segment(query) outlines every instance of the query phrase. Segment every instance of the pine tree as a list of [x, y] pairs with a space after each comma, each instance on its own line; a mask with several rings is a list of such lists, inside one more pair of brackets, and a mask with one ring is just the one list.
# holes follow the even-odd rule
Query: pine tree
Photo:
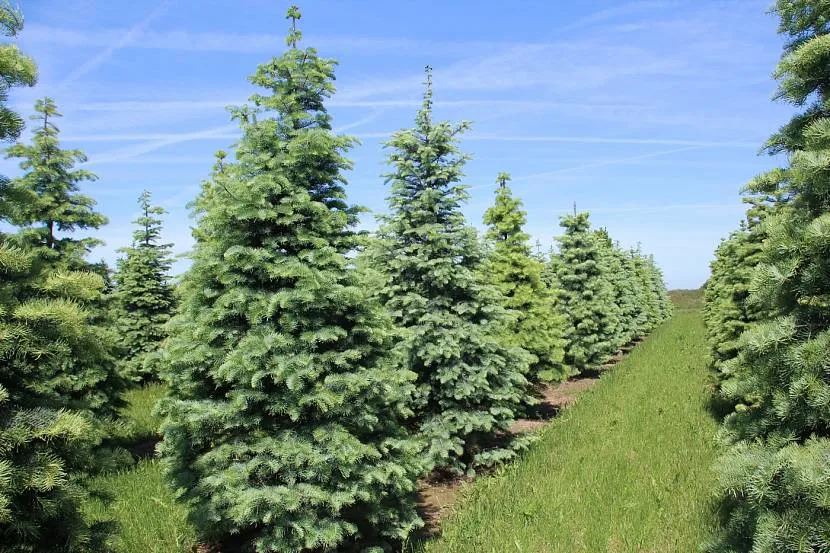
[[324, 103], [334, 92], [334, 60], [320, 58], [314, 48], [299, 49], [298, 8], [287, 11], [292, 24], [288, 52], [260, 66], [250, 81], [266, 91], [252, 96], [249, 105], [231, 110], [243, 130], [233, 163], [220, 151], [215, 169], [194, 204], [198, 219], [193, 264], [180, 283], [180, 307], [171, 324], [167, 342], [169, 393], [160, 406], [164, 416], [162, 451], [173, 484], [192, 508], [192, 518], [206, 541], [262, 552], [283, 552], [388, 549], [420, 523], [413, 502], [421, 444], [409, 438], [399, 420], [409, 415], [413, 374], [390, 366], [384, 354], [390, 347], [391, 328], [382, 310], [358, 285], [358, 276], [347, 256], [355, 246], [356, 209], [346, 204], [343, 172], [352, 165], [344, 156], [355, 140], [334, 134]]
[[[5, 236], [0, 235], [0, 361], [4, 369], [0, 372], [0, 542], [4, 551], [32, 551], [69, 552], [98, 550], [104, 535], [101, 527], [92, 528], [84, 521], [79, 508], [85, 494], [80, 475], [90, 459], [90, 449], [97, 441], [94, 425], [86, 415], [66, 410], [64, 398], [55, 398], [48, 387], [56, 373], [64, 370], [65, 351], [82, 343], [85, 332], [83, 302], [96, 293], [94, 280], [85, 274], [58, 274], [45, 281], [37, 280], [36, 256], [8, 243]], [[6, 106], [10, 87], [34, 84], [36, 71], [33, 61], [19, 52], [14, 45], [4, 44], [0, 48], [0, 141], [15, 140], [23, 129], [23, 119]], [[22, 15], [5, 3], [0, 5], [0, 29], [6, 37], [14, 37], [22, 30]], [[10, 212], [18, 207], [8, 187], [8, 180], [3, 176], [0, 180], [0, 221], [7, 225]]]
[[173, 312], [175, 301], [169, 275], [171, 264], [170, 244], [160, 243], [162, 224], [160, 217], [165, 212], [161, 207], [152, 206], [150, 192], [145, 190], [139, 197], [141, 216], [133, 222], [139, 227], [134, 233], [132, 246], [121, 250], [124, 255], [118, 262], [118, 269], [114, 277], [116, 285], [114, 296], [120, 345], [125, 352], [121, 366], [121, 373], [131, 380], [139, 382], [155, 379], [159, 377], [157, 350], [166, 333], [164, 329]]
[[774, 76], [779, 80], [778, 98], [805, 108], [767, 142], [767, 151], [786, 154], [789, 165], [749, 184], [749, 192], [784, 199], [762, 223], [766, 235], [758, 265], [753, 272], [747, 304], [767, 311], [766, 316], [743, 332], [738, 340], [736, 356], [723, 364], [722, 394], [736, 404], [735, 411], [726, 417], [721, 434], [728, 448], [718, 464], [724, 519], [721, 533], [705, 550], [712, 552], [792, 553], [830, 550], [830, 506], [827, 501], [830, 449], [830, 378], [828, 372], [830, 346], [830, 181], [826, 175], [830, 154], [830, 80], [826, 68], [830, 53], [830, 7], [826, 2], [778, 0], [775, 9], [781, 19], [779, 30], [790, 38]]
[[[35, 268], [39, 274], [21, 284], [19, 300], [35, 296], [41, 283], [69, 272], [93, 273], [98, 268], [85, 260], [85, 254], [101, 241], [91, 238], [79, 238], [72, 233], [77, 230], [97, 229], [108, 220], [93, 209], [96, 201], [78, 192], [79, 183], [94, 180], [95, 176], [83, 169], [74, 169], [75, 162], [86, 162], [86, 156], [78, 150], [64, 150], [60, 147], [59, 130], [54, 121], [61, 116], [52, 100], [47, 98], [36, 102], [33, 120], [37, 123], [30, 146], [19, 143], [8, 148], [7, 158], [19, 158], [23, 175], [10, 181], [3, 191], [4, 213], [8, 222], [17, 228], [15, 233], [6, 235], [6, 241], [36, 256]], [[109, 324], [106, 299], [101, 292], [87, 299], [85, 306], [89, 340], [84, 347], [66, 348], [61, 368], [53, 379], [39, 384], [40, 394], [53, 396], [53, 405], [89, 409], [99, 415], [114, 416], [123, 402], [121, 397], [125, 384], [116, 371], [113, 351], [115, 336]]]
[[393, 171], [385, 177], [391, 185], [390, 214], [383, 218], [379, 236], [378, 267], [385, 271], [386, 283], [380, 294], [403, 335], [398, 342], [400, 359], [417, 374], [420, 404], [417, 411], [418, 431], [430, 441], [427, 457], [435, 467], [456, 471], [470, 471], [509, 459], [524, 443], [523, 439], [504, 446], [493, 444], [495, 435], [506, 431], [525, 399], [529, 356], [523, 349], [505, 347], [496, 337], [507, 319], [497, 289], [482, 280], [482, 250], [474, 229], [467, 225], [460, 207], [467, 198], [465, 187], [459, 183], [467, 157], [459, 152], [458, 137], [468, 128], [468, 123], [433, 122], [431, 73], [427, 67], [426, 93], [413, 129], [397, 132], [388, 144]]
[[613, 290], [606, 268], [602, 265], [603, 257], [602, 248], [596, 236], [590, 229], [589, 216], [587, 212], [561, 217], [561, 225], [565, 230], [565, 234], [557, 239], [559, 243], [559, 254], [555, 264], [557, 277], [562, 291], [562, 306], [567, 322], [565, 337], [565, 360], [578, 371], [599, 366], [616, 350], [618, 315]]
[[499, 288], [504, 301], [503, 305], [511, 314], [511, 318], [503, 332], [506, 344], [523, 348], [533, 355], [529, 377], [532, 381], [553, 381], [562, 380], [568, 376], [567, 369], [563, 364], [564, 346], [562, 335], [564, 321], [556, 305], [556, 292], [549, 290], [542, 278], [543, 264], [534, 258], [528, 241], [530, 237], [523, 230], [527, 217], [520, 200], [514, 197], [507, 183], [511, 179], [507, 173], [501, 173], [498, 178], [495, 204], [484, 213], [484, 222], [488, 227], [485, 237], [491, 247], [485, 267], [488, 280]]

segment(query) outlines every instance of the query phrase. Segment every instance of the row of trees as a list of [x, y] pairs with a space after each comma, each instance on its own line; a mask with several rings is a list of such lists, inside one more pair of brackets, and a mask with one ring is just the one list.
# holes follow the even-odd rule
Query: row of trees
[[830, 77], [826, 71], [830, 57], [830, 7], [826, 2], [779, 0], [773, 9], [780, 18], [779, 31], [789, 39], [775, 74], [780, 86], [776, 97], [803, 109], [766, 142], [765, 149], [772, 154], [786, 154], [787, 165], [756, 177], [746, 186], [747, 216], [743, 225], [718, 247], [705, 295], [705, 317], [721, 394], [732, 408], [724, 420], [720, 436], [726, 449], [718, 464], [723, 517], [721, 534], [705, 548], [712, 553], [741, 552], [765, 553], [822, 551], [830, 549], [830, 505], [826, 499], [830, 474], [830, 314], [830, 147]]
[[[461, 213], [467, 194], [461, 180], [465, 160], [457, 144], [467, 125], [433, 121], [431, 75], [414, 128], [396, 133], [389, 143], [389, 213], [374, 236], [353, 231], [360, 210], [346, 202], [344, 172], [352, 166], [345, 154], [355, 141], [334, 133], [324, 102], [334, 91], [334, 62], [299, 47], [298, 10], [292, 7], [288, 52], [259, 67], [251, 81], [265, 91], [231, 112], [242, 128], [233, 161], [222, 151], [193, 206], [197, 216], [192, 265], [175, 288], [170, 278], [170, 245], [161, 241], [161, 210], [143, 192], [132, 246], [123, 249], [115, 272], [85, 259], [97, 242], [75, 232], [101, 228], [107, 221], [78, 187], [96, 177], [74, 165], [87, 160], [82, 152], [59, 147], [56, 106], [49, 98], [37, 103], [32, 144], [11, 146], [7, 155], [21, 160], [22, 177], [2, 182], [0, 216], [10, 230], [0, 235], [0, 352], [4, 366], [0, 381], [0, 537], [15, 550], [83, 551], [105, 548], [107, 525], [89, 525], [79, 513], [88, 475], [111, 467], [123, 391], [147, 381], [163, 379], [170, 389], [158, 408], [165, 418], [160, 452], [171, 480], [206, 542], [260, 551], [389, 550], [421, 524], [415, 508], [416, 480], [435, 471], [470, 474], [510, 459], [531, 441], [508, 432], [512, 422], [534, 404], [536, 387], [602, 364], [622, 347], [651, 330], [671, 313], [662, 277], [651, 257], [615, 245], [604, 230], [591, 230], [587, 212], [563, 218], [558, 250], [545, 257], [531, 253], [521, 202], [510, 192], [508, 174], [499, 175], [495, 205], [485, 213], [486, 233], [482, 241]], [[5, 54], [19, 56], [7, 66], [29, 71], [4, 78], [7, 84], [34, 84], [34, 64], [9, 45]], [[3, 138], [15, 138], [22, 127], [19, 117], [5, 107]], [[20, 30], [21, 15], [5, 6], [0, 21], [12, 36]]]

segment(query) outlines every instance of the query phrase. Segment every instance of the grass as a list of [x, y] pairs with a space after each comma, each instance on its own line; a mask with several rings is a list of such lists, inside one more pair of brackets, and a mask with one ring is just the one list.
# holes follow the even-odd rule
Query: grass
[[98, 477], [93, 482], [93, 490], [98, 490], [113, 497], [109, 503], [95, 498], [85, 505], [86, 514], [91, 520], [100, 521], [114, 520], [117, 525], [113, 544], [115, 553], [186, 553], [194, 550], [197, 542], [196, 533], [187, 521], [187, 511], [184, 506], [176, 502], [173, 493], [168, 489], [159, 462], [155, 460], [144, 460], [128, 471]]
[[159, 417], [154, 414], [155, 405], [165, 392], [166, 386], [160, 383], [150, 383], [142, 387], [128, 391], [125, 395], [127, 405], [122, 411], [122, 415], [130, 427], [129, 437], [137, 441], [150, 439], [158, 435], [158, 431], [161, 421]]
[[[187, 521], [187, 509], [175, 501], [174, 493], [167, 486], [160, 463], [156, 459], [148, 458], [140, 461], [128, 470], [96, 477], [91, 484], [92, 490], [110, 499], [92, 498], [84, 507], [87, 517], [94, 521], [115, 521], [116, 527], [112, 545], [115, 553], [189, 553], [195, 550], [197, 543], [196, 532]], [[165, 391], [164, 384], [152, 383], [124, 394], [128, 404], [121, 412], [127, 425], [129, 439], [147, 454], [152, 452], [153, 442], [157, 438], [160, 418], [153, 414], [155, 405]]]
[[424, 546], [426, 553], [493, 553], [518, 552], [551, 553], [694, 552], [711, 532], [713, 475], [710, 468], [716, 452], [713, 439], [717, 427], [706, 406], [708, 397], [703, 324], [698, 310], [680, 308], [673, 319], [665, 324], [546, 429], [541, 439], [522, 460], [503, 470], [501, 474], [478, 481], [467, 490], [456, 512], [443, 523], [443, 536]]

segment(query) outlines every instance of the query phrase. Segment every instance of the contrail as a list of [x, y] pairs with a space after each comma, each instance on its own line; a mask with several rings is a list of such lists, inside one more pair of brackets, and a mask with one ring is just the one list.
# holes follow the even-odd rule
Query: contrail
[[108, 61], [116, 51], [129, 45], [157, 18], [170, 6], [173, 0], [165, 0], [153, 10], [143, 19], [131, 28], [116, 42], [74, 70], [57, 85], [56, 90], [63, 90], [73, 83], [96, 69]]

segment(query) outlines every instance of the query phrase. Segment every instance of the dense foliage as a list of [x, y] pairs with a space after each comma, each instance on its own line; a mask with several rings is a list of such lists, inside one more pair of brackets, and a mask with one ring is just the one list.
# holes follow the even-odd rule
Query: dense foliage
[[113, 295], [117, 319], [116, 323], [122, 355], [120, 366], [121, 374], [134, 381], [141, 382], [158, 379], [159, 373], [157, 349], [166, 335], [165, 326], [172, 314], [175, 305], [173, 285], [170, 281], [169, 272], [171, 265], [171, 244], [160, 243], [162, 224], [160, 217], [165, 211], [160, 207], [151, 205], [151, 193], [145, 190], [139, 197], [140, 217], [133, 222], [138, 227], [134, 233], [132, 246], [121, 250], [124, 256], [119, 260], [114, 278], [116, 287]]
[[[414, 509], [414, 480], [420, 472], [418, 441], [409, 437], [399, 420], [409, 414], [413, 374], [384, 361], [391, 337], [389, 321], [361, 288], [347, 255], [355, 246], [356, 209], [346, 204], [343, 172], [352, 165], [343, 155], [354, 140], [334, 134], [324, 101], [333, 94], [334, 61], [320, 58], [314, 48], [298, 49], [299, 31], [292, 25], [287, 53], [260, 66], [251, 80], [267, 92], [251, 96], [251, 105], [232, 110], [243, 131], [234, 162], [220, 161], [194, 204], [198, 215], [192, 266], [180, 283], [181, 308], [172, 322], [168, 347], [170, 395], [161, 405], [166, 418], [162, 448], [172, 482], [192, 508], [192, 517], [205, 541], [234, 544], [257, 552], [322, 551], [370, 547], [387, 549], [421, 523]], [[300, 13], [293, 7], [287, 15], [295, 25]]]
[[386, 176], [391, 185], [390, 212], [379, 231], [378, 264], [384, 275], [384, 286], [380, 293], [396, 324], [404, 331], [398, 343], [398, 357], [406, 368], [417, 374], [417, 430], [429, 441], [428, 462], [435, 467], [467, 472], [511, 458], [525, 440], [517, 440], [504, 444], [495, 444], [492, 436], [509, 428], [526, 396], [529, 354], [521, 348], [506, 345], [497, 337], [508, 320], [497, 289], [485, 281], [482, 270], [483, 252], [475, 230], [466, 223], [461, 207], [468, 195], [460, 180], [466, 159], [457, 146], [458, 136], [467, 129], [468, 123], [433, 122], [433, 102], [431, 76], [428, 68], [425, 98], [412, 129], [397, 132], [388, 144], [393, 172]]
[[529, 378], [534, 381], [557, 381], [568, 377], [568, 368], [563, 364], [564, 350], [563, 333], [565, 322], [556, 305], [558, 290], [547, 285], [542, 276], [544, 264], [532, 255], [528, 235], [523, 230], [527, 217], [520, 200], [514, 197], [508, 183], [509, 175], [503, 173], [498, 176], [495, 204], [484, 213], [484, 222], [488, 227], [485, 237], [490, 247], [485, 265], [488, 280], [499, 288], [503, 299], [503, 305], [511, 315], [502, 333], [506, 344], [523, 348], [533, 355], [530, 368]]
[[[88, 379], [78, 386], [69, 372], [73, 360], [86, 358], [86, 348], [90, 347], [89, 358], [94, 359], [99, 349], [84, 304], [101, 293], [101, 279], [88, 273], [47, 271], [41, 251], [15, 245], [7, 232], [0, 235], [0, 440], [0, 542], [4, 551], [27, 552], [71, 552], [96, 550], [101, 543], [102, 528], [90, 526], [81, 515], [80, 504], [86, 493], [82, 485], [83, 473], [91, 463], [91, 447], [97, 444], [97, 432], [88, 412], [101, 405], [87, 387]], [[14, 86], [35, 84], [35, 64], [9, 43], [0, 47], [0, 140], [17, 139], [23, 127], [23, 118], [6, 106], [9, 89]], [[25, 216], [41, 204], [40, 197], [18, 181], [11, 186], [4, 176], [0, 181], [0, 220], [6, 225], [35, 222]], [[0, 28], [5, 36], [14, 37], [22, 30], [22, 14], [3, 3], [0, 7]]]
[[[767, 314], [762, 306], [748, 302], [753, 271], [762, 257], [762, 244], [766, 237], [766, 227], [762, 223], [765, 217], [775, 206], [775, 197], [750, 195], [744, 200], [751, 205], [741, 226], [719, 245], [715, 252], [715, 257], [711, 264], [711, 276], [705, 287], [704, 300], [704, 316], [707, 328], [707, 338], [710, 345], [710, 354], [713, 364], [721, 372], [725, 362], [735, 357], [739, 349], [739, 338], [752, 322], [760, 320]], [[769, 178], [763, 174], [759, 179]]]
[[100, 398], [75, 385], [74, 361], [94, 357], [101, 349], [84, 304], [99, 295], [103, 284], [100, 277], [91, 273], [65, 272], [44, 275], [38, 268], [37, 256], [4, 242], [0, 246], [0, 357], [3, 367], [0, 380], [0, 538], [6, 551], [87, 551], [100, 536], [82, 518], [78, 506], [86, 495], [82, 483], [84, 475], [94, 465], [92, 447], [100, 442], [98, 426], [89, 413], [93, 407], [100, 407]]
[[551, 253], [546, 280], [552, 286], [558, 286], [561, 291], [562, 308], [567, 321], [565, 335], [565, 361], [577, 371], [599, 367], [624, 346], [650, 331], [671, 315], [672, 308], [661, 272], [651, 257], [644, 256], [637, 250], [625, 252], [615, 245], [605, 229], [591, 231], [588, 212], [562, 216], [561, 225], [566, 232], [558, 238], [559, 252]]
[[[768, 140], [765, 148], [771, 153], [785, 153], [789, 164], [753, 180], [747, 187], [749, 193], [774, 202], [757, 229], [744, 229], [724, 244], [716, 262], [739, 267], [734, 285], [720, 277], [712, 282], [707, 309], [717, 315], [719, 297], [740, 294], [746, 284], [745, 267], [758, 259], [749, 279], [748, 297], [737, 296], [736, 306], [748, 310], [741, 314], [709, 317], [716, 352], [740, 333], [721, 365], [724, 376], [721, 393], [737, 406], [725, 419], [721, 435], [728, 448], [718, 464], [724, 516], [723, 532], [707, 546], [707, 551], [764, 553], [822, 551], [830, 549], [830, 505], [826, 499], [830, 474], [830, 379], [828, 369], [830, 346], [830, 180], [828, 174], [830, 135], [830, 77], [826, 69], [830, 58], [830, 4], [814, 0], [778, 0], [774, 9], [780, 18], [780, 32], [789, 39], [775, 75], [779, 82], [778, 98], [805, 109]], [[764, 237], [756, 254], [757, 238]]]
[[[422, 523], [415, 505], [420, 478], [471, 475], [513, 459], [532, 439], [512, 423], [548, 384], [605, 363], [615, 352], [656, 327], [672, 312], [661, 273], [651, 257], [619, 248], [605, 230], [591, 230], [587, 213], [564, 217], [560, 249], [546, 257], [529, 246], [526, 212], [501, 173], [483, 238], [467, 223], [462, 211], [468, 198], [459, 141], [468, 123], [434, 122], [431, 71], [413, 128], [395, 133], [389, 143], [389, 210], [376, 234], [355, 232], [360, 209], [347, 203], [345, 174], [353, 166], [345, 156], [356, 140], [335, 133], [325, 104], [334, 93], [335, 60], [320, 58], [314, 48], [300, 48], [299, 9], [291, 7], [287, 52], [258, 67], [250, 82], [260, 88], [247, 105], [230, 109], [242, 132], [230, 158], [223, 150], [194, 203], [192, 266], [178, 283], [170, 279], [172, 245], [162, 242], [162, 211], [144, 190], [131, 246], [121, 248], [116, 273], [86, 258], [101, 241], [89, 236], [108, 222], [85, 191], [98, 177], [84, 168], [86, 154], [61, 147], [58, 108], [50, 97], [36, 102], [30, 142], [11, 145], [6, 156], [19, 162], [19, 175], [0, 182], [0, 551], [94, 552], [114, 545], [103, 513], [121, 510], [89, 491], [98, 482], [119, 478], [109, 461], [127, 452], [112, 446], [130, 438], [131, 452], [142, 457], [154, 446], [162, 417], [161, 459], [143, 462], [131, 475], [153, 474], [156, 491], [164, 478], [180, 502], [141, 497], [165, 506], [152, 512], [156, 520], [174, 511], [178, 525], [193, 524], [173, 548], [200, 539], [199, 550], [262, 552], [393, 551]], [[35, 64], [9, 43], [0, 48], [0, 140], [17, 140], [24, 120], [6, 105], [10, 87], [35, 84]], [[13, 38], [23, 26], [20, 12], [0, 3], [0, 31]], [[825, 267], [796, 266], [805, 275], [797, 291], [812, 286]], [[792, 311], [825, 305], [824, 294], [788, 303]], [[122, 395], [130, 380], [143, 399], [125, 410]], [[764, 232], [789, 244], [794, 226], [769, 231], [764, 220]], [[819, 224], [799, 239], [814, 245], [825, 228]], [[727, 389], [757, 399], [736, 377]], [[775, 195], [769, 178], [753, 193]], [[787, 248], [779, 245], [767, 261], [774, 265]], [[818, 149], [825, 139], [819, 127], [810, 137]], [[805, 323], [788, 312], [797, 337]], [[145, 488], [131, 485], [122, 495], [139, 496]], [[810, 310], [811, 329], [824, 329]]]
[[[59, 130], [54, 121], [60, 116], [53, 101], [48, 98], [36, 102], [34, 119], [36, 125], [30, 145], [18, 143], [8, 149], [8, 158], [20, 158], [21, 176], [10, 181], [3, 191], [3, 211], [7, 221], [15, 226], [15, 233], [6, 235], [7, 242], [32, 254], [36, 259], [34, 270], [39, 274], [33, 279], [27, 277], [17, 284], [19, 288], [14, 297], [21, 302], [38, 295], [45, 285], [49, 290], [69, 290], [76, 286], [72, 278], [65, 277], [66, 273], [83, 272], [87, 281], [97, 278], [95, 268], [84, 259], [89, 249], [101, 241], [91, 238], [79, 238], [74, 232], [78, 230], [95, 229], [106, 223], [106, 218], [94, 210], [95, 201], [79, 192], [79, 183], [95, 179], [94, 175], [83, 169], [74, 169], [75, 163], [86, 161], [86, 156], [78, 150], [65, 150], [60, 147]], [[52, 406], [90, 409], [97, 414], [114, 415], [121, 404], [120, 396], [125, 384], [117, 373], [113, 353], [115, 336], [107, 324], [103, 282], [93, 285], [87, 284], [84, 288], [98, 290], [94, 292], [83, 292], [86, 324], [77, 341], [60, 348], [61, 357], [51, 357], [50, 367], [54, 374], [48, 378], [33, 377], [29, 385], [21, 388], [39, 398], [47, 398]], [[77, 302], [69, 302], [68, 309], [77, 308]]]

